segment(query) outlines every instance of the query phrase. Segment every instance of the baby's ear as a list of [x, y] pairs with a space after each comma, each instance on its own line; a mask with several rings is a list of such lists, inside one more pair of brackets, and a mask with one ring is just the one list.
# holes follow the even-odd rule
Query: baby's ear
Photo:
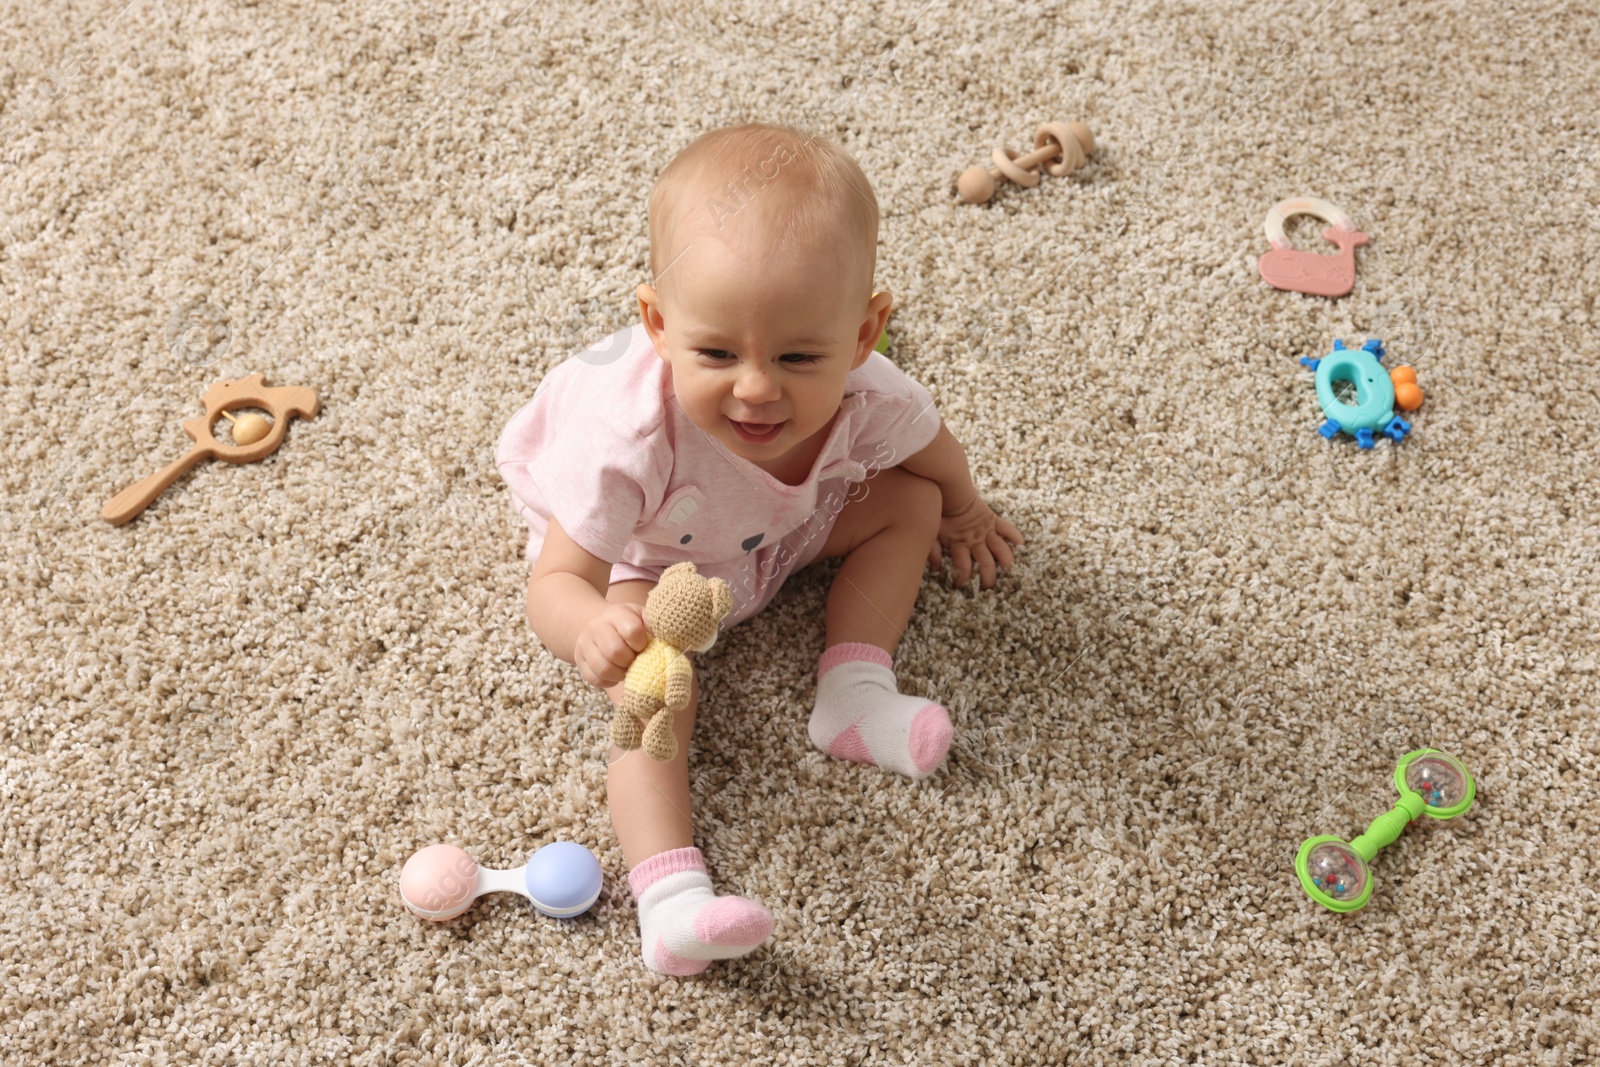
[[636, 297], [639, 304], [640, 318], [653, 341], [664, 332], [664, 318], [661, 312], [661, 302], [656, 289], [652, 285], [642, 283], [636, 287]]
[[858, 355], [851, 368], [853, 370], [859, 367], [870, 357], [885, 329], [888, 315], [893, 301], [892, 294], [886, 290], [873, 293], [868, 305], [867, 314], [858, 333]]

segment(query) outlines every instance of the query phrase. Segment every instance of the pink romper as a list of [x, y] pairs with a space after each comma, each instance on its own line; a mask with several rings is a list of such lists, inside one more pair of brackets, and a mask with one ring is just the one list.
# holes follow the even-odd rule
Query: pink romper
[[871, 490], [851, 488], [877, 469], [896, 466], [931, 443], [942, 424], [929, 391], [876, 351], [848, 377], [844, 399], [826, 442], [805, 482], [791, 487], [729, 450], [691, 423], [674, 399], [670, 365], [656, 354], [641, 323], [602, 339], [553, 368], [503, 430], [497, 444], [496, 465], [510, 488], [512, 506], [530, 527], [525, 559], [536, 561], [552, 516], [577, 545], [612, 564], [610, 582], [658, 578], [667, 565], [691, 560], [703, 576], [724, 578], [733, 592], [734, 608], [721, 624], [724, 630], [760, 612], [790, 575], [817, 558], [844, 503]]

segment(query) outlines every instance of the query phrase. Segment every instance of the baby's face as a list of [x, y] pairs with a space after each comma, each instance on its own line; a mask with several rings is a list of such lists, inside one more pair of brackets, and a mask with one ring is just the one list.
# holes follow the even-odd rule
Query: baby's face
[[873, 297], [838, 257], [825, 249], [764, 258], [702, 233], [665, 272], [661, 296], [650, 286], [638, 287], [642, 316], [657, 353], [669, 363], [676, 397], [690, 421], [734, 453], [775, 474], [811, 462], [807, 444], [821, 445], [840, 405], [848, 374], [867, 359], [882, 329], [891, 297], [885, 292]]

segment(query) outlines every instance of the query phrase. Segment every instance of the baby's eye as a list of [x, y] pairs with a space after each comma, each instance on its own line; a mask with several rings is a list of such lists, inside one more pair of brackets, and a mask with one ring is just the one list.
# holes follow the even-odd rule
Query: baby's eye
[[[796, 365], [820, 362], [821, 357], [816, 355], [795, 353], [790, 353], [781, 358], [787, 361], [794, 361], [789, 365]], [[734, 358], [728, 353], [721, 350], [699, 350], [701, 354], [717, 361], [727, 358]]]

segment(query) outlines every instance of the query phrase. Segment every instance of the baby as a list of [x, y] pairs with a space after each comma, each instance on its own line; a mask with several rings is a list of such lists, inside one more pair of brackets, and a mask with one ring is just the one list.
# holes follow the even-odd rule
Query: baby
[[[975, 564], [986, 590], [1024, 539], [979, 498], [960, 443], [941, 422], [928, 391], [874, 349], [890, 311], [891, 295], [872, 291], [880, 210], [872, 187], [854, 160], [835, 143], [790, 127], [758, 123], [712, 131], [691, 142], [660, 174], [647, 203], [653, 283], [637, 287], [641, 322], [599, 341], [552, 369], [498, 439], [496, 462], [529, 529], [527, 618], [542, 644], [619, 704], [626, 670], [650, 639], [642, 613], [647, 595], [667, 565], [688, 560], [705, 576], [727, 580], [735, 600], [724, 630], [761, 611], [789, 575], [817, 560], [844, 556], [828, 597], [810, 740], [827, 754], [917, 778], [933, 773], [947, 753], [953, 730], [945, 707], [898, 691], [891, 661], [916, 599], [926, 564], [938, 571], [948, 550], [956, 586], [965, 588]], [[700, 973], [715, 959], [742, 956], [770, 937], [773, 918], [754, 900], [716, 895], [691, 832], [687, 755], [699, 695], [693, 680], [688, 707], [676, 716], [677, 756], [659, 764], [639, 750], [609, 752], [608, 803], [638, 905], [644, 962], [653, 970], [679, 976]]]

